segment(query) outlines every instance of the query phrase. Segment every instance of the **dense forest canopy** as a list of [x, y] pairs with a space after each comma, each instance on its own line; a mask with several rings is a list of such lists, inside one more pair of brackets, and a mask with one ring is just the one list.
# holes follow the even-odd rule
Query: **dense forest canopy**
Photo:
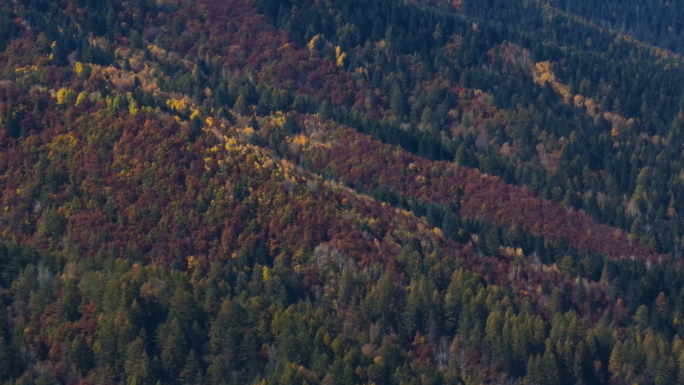
[[552, 0], [546, 2], [550, 5], [596, 22], [599, 26], [623, 32], [647, 42], [678, 53], [682, 53], [684, 49], [683, 43], [684, 23], [682, 16], [684, 12], [684, 3], [673, 1], [582, 1]]
[[10, 385], [95, 384], [163, 385], [284, 384], [684, 384], [684, 133], [684, 80], [681, 3], [656, 1], [390, 0], [16, 0], [0, 4], [0, 383]]

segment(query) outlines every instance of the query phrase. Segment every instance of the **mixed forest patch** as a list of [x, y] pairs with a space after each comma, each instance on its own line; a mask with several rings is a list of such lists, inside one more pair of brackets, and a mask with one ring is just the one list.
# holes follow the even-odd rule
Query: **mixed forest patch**
[[486, 1], [131, 0], [19, 0], [0, 6], [0, 381], [5, 384], [275, 384], [676, 383], [684, 380], [684, 272], [681, 261], [684, 244], [684, 166], [681, 162], [684, 77], [675, 11], [667, 33], [650, 27], [666, 6], [655, 2], [638, 14], [612, 1], [598, 13], [590, 2]]

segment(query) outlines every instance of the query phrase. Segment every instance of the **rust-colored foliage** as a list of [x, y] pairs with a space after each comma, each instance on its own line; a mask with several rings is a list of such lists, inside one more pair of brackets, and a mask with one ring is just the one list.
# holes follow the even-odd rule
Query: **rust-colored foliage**
[[[380, 143], [365, 135], [344, 127], [324, 126], [323, 135], [316, 136], [324, 145], [313, 145], [303, 154], [318, 172], [328, 169], [342, 179], [354, 182], [360, 181], [370, 188], [374, 183], [398, 189], [407, 198], [415, 198], [436, 203], [460, 205], [460, 215], [476, 217], [493, 224], [520, 225], [524, 230], [552, 239], [564, 239], [570, 246], [620, 259], [634, 257], [645, 260], [656, 260], [658, 256], [654, 256], [648, 248], [634, 244], [623, 231], [596, 222], [582, 212], [569, 210], [557, 204], [540, 198], [528, 189], [504, 183], [499, 178], [481, 174], [476, 170], [441, 161], [430, 161]], [[463, 189], [462, 195], [457, 193], [459, 188]]]

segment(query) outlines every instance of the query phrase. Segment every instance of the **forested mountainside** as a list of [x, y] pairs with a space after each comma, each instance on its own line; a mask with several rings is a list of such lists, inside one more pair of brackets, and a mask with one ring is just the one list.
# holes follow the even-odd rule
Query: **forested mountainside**
[[673, 51], [680, 53], [684, 51], [683, 20], [684, 6], [681, 2], [655, 1], [589, 1], [545, 0], [549, 5], [592, 20], [602, 27], [615, 30], [632, 35], [637, 38]]
[[684, 74], [677, 3], [604, 1], [436, 0], [11, 0], [0, 5], [0, 382], [10, 385], [93, 384], [556, 384], [684, 384], [684, 132]]

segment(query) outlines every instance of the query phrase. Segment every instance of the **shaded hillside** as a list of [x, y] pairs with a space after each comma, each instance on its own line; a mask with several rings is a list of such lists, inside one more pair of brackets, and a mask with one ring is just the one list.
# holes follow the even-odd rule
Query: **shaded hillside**
[[538, 3], [515, 1], [454, 2], [338, 1], [22, 0], [0, 6], [0, 381], [7, 384], [276, 384], [675, 383], [684, 379], [682, 235], [683, 183], [680, 91], [684, 82], [680, 57]]
[[683, 48], [681, 15], [684, 10], [681, 3], [660, 1], [638, 2], [579, 2], [556, 0], [558, 1], [547, 1], [550, 5], [594, 21], [600, 26], [624, 32], [655, 45], [681, 54]]

